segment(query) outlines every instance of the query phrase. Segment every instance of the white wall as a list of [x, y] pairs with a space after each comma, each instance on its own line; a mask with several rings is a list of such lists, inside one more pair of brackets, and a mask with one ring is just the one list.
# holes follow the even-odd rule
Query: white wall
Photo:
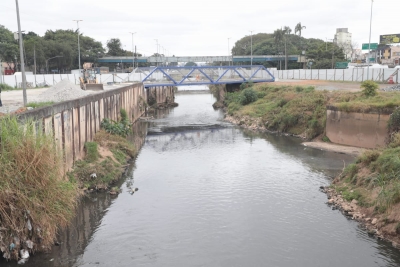
[[[342, 81], [356, 81], [361, 82], [367, 80], [367, 68], [352, 68], [350, 69], [317, 69], [309, 70], [311, 69], [303, 70], [288, 70], [270, 71], [274, 76], [279, 79], [285, 79], [308, 80], [319, 80]], [[386, 81], [397, 69], [369, 68], [369, 79], [375, 81]], [[398, 79], [400, 83], [400, 76]], [[394, 78], [396, 83], [396, 76], [395, 78]]]
[[[270, 70], [271, 74], [277, 79], [315, 80], [348, 81], [356, 81], [361, 82], [367, 79], [367, 68], [353, 68], [351, 69], [321, 69], [305, 70], [301, 69], [291, 70]], [[28, 88], [39, 87], [43, 87], [45, 84], [51, 86], [59, 82], [63, 79], [67, 79], [73, 83], [79, 85], [79, 75], [75, 74], [40, 74], [36, 75], [27, 75]], [[141, 82], [147, 75], [143, 73], [118, 73], [116, 74], [105, 74], [97, 75], [99, 82], [105, 84], [112, 82], [118, 83], [123, 82]], [[387, 80], [397, 69], [369, 68], [369, 79], [382, 82]], [[17, 87], [21, 88], [22, 76], [14, 75], [2, 75], [3, 82], [13, 87]], [[269, 78], [269, 75], [265, 71], [261, 71], [254, 77], [259, 78]], [[152, 78], [161, 79], [163, 73], [153, 73]], [[400, 74], [394, 77], [394, 82], [400, 82]], [[250, 75], [251, 70], [241, 70], [248, 75]]]

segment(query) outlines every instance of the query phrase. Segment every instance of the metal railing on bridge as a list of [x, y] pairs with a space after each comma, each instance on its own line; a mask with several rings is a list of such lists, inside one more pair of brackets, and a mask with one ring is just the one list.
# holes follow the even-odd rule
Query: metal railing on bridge
[[136, 74], [145, 75], [145, 77], [142, 81], [146, 87], [165, 86], [199, 85], [222, 84], [231, 84], [249, 82], [274, 82], [275, 78], [268, 69], [261, 65], [251, 66], [213, 66], [169, 67], [143, 68], [134, 69]]

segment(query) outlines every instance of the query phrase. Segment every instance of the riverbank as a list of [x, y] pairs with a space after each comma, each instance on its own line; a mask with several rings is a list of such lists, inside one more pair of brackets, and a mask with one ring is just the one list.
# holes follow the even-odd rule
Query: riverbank
[[[361, 92], [317, 91], [312, 87], [264, 85], [242, 85], [242, 91], [234, 92], [227, 92], [219, 104], [223, 103], [227, 121], [245, 128], [255, 131], [269, 132], [279, 134], [298, 137], [309, 142], [303, 142], [304, 146], [341, 153], [347, 154], [357, 157], [354, 163], [344, 167], [343, 171], [333, 182], [331, 187], [321, 189], [328, 195], [328, 202], [333, 208], [342, 210], [344, 215], [358, 221], [367, 229], [368, 233], [382, 239], [390, 241], [396, 248], [400, 242], [400, 205], [400, 183], [397, 178], [400, 171], [400, 136], [397, 132], [400, 128], [400, 112], [396, 107], [400, 106], [399, 93], [379, 92], [375, 95], [369, 96]], [[332, 144], [326, 136], [325, 124], [326, 120], [326, 106], [333, 106], [337, 110], [344, 112], [357, 112], [361, 114], [367, 114], [371, 112], [375, 114], [391, 114], [388, 124], [384, 126], [388, 129], [389, 143], [387, 147], [372, 150]]]

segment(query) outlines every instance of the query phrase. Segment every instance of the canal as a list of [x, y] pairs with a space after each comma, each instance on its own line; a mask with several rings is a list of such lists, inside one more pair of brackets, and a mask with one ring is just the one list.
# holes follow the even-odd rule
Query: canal
[[[400, 253], [387, 243], [372, 238], [353, 221], [346, 219], [339, 211], [331, 209], [326, 203], [326, 195], [318, 190], [321, 185], [328, 185], [333, 177], [342, 171], [343, 166], [354, 160], [349, 156], [307, 148], [301, 145], [301, 140], [288, 137], [248, 132], [223, 121], [223, 112], [213, 110], [212, 105], [215, 100], [211, 94], [187, 92], [176, 96], [179, 107], [159, 113], [150, 122], [141, 122], [141, 129], [147, 129], [147, 135], [138, 157], [128, 170], [126, 178], [120, 184], [122, 192], [117, 198], [103, 193], [92, 194], [85, 198], [79, 208], [77, 217], [69, 228], [59, 236], [60, 244], [49, 253], [33, 256], [25, 266], [164, 266], [289, 266], [307, 267], [338, 266], [400, 266]], [[140, 189], [133, 194], [129, 193], [132, 186]], [[7, 262], [5, 266], [16, 266]]]

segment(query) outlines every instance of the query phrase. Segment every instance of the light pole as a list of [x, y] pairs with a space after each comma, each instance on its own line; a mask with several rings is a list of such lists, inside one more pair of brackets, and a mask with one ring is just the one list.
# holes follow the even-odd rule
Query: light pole
[[48, 62], [50, 59], [62, 57], [64, 56], [56, 56], [48, 59], [46, 59], [46, 74], [48, 74]]
[[79, 22], [84, 20], [72, 20], [77, 22], [77, 26], [78, 40], [78, 57], [79, 71], [79, 75], [81, 75], [81, 64], [80, 57], [81, 59], [80, 54], [80, 39], [79, 34], [80, 36], [79, 31]]
[[25, 68], [24, 64], [25, 64], [24, 60], [23, 49], [23, 44], [21, 28], [19, 12], [19, 9], [18, 0], [16, 0], [16, 9], [17, 15], [18, 29], [19, 39], [20, 55], [21, 65], [22, 79], [23, 97], [24, 106], [28, 105], [27, 104], [26, 84]]
[[132, 33], [132, 46], [133, 60], [133, 66], [132, 71], [133, 73], [133, 69], [135, 68], [135, 57], [134, 46], [133, 35], [137, 33], [135, 32], [130, 32], [131, 35]]
[[158, 66], [158, 39], [154, 39], [156, 42], [156, 52], [157, 50], [156, 55], [156, 66]]
[[254, 31], [250, 31], [251, 33], [251, 65], [252, 67], [253, 60], [253, 56], [252, 43], [252, 34], [253, 36], [252, 32]]
[[229, 40], [232, 38], [231, 37], [227, 38], [228, 40], [228, 66], [230, 66], [230, 62], [229, 55], [230, 57], [230, 53], [229, 49], [230, 51]]
[[[370, 51], [371, 41], [371, 36], [372, 22], [372, 18], [373, 4], [373, 0], [371, 0], [371, 6], [370, 23], [369, 37], [369, 41], [368, 56], [369, 57], [370, 57], [371, 49]], [[369, 80], [369, 58], [368, 58], [367, 63], [368, 63], [367, 70], [367, 80]]]

